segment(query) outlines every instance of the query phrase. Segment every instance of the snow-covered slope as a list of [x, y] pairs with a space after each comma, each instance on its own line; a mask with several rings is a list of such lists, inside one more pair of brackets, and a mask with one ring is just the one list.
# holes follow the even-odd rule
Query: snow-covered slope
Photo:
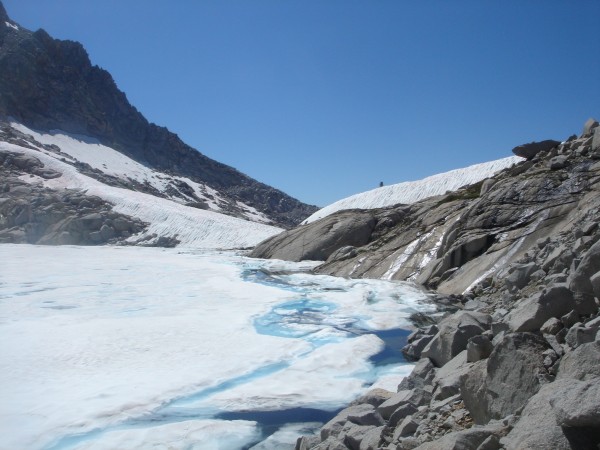
[[475, 183], [492, 176], [496, 173], [522, 160], [518, 157], [509, 157], [475, 165], [464, 168], [458, 169], [435, 175], [416, 181], [404, 182], [378, 188], [351, 196], [333, 203], [321, 209], [306, 219], [304, 224], [318, 220], [340, 210], [353, 209], [369, 209], [385, 207], [400, 204], [410, 204], [426, 198], [446, 193], [467, 185]]
[[[257, 222], [269, 220], [252, 208], [238, 202], [238, 206], [246, 211], [246, 220], [212, 211], [184, 205], [185, 200], [179, 194], [169, 197], [170, 187], [178, 181], [183, 181], [200, 197], [216, 210], [223, 201], [217, 192], [208, 187], [185, 178], [172, 176], [151, 170], [119, 153], [88, 138], [71, 136], [59, 133], [44, 135], [32, 131], [14, 123], [13, 128], [33, 136], [38, 143], [57, 145], [61, 150], [26, 144], [31, 148], [0, 141], [0, 152], [12, 152], [32, 156], [40, 160], [46, 168], [59, 172], [63, 175], [52, 180], [28, 175], [21, 177], [25, 182], [41, 184], [51, 189], [79, 189], [90, 195], [97, 196], [114, 205], [114, 211], [140, 219], [150, 225], [142, 235], [131, 236], [132, 241], [151, 235], [173, 237], [179, 240], [181, 246], [201, 248], [231, 248], [250, 247], [272, 235], [279, 233], [282, 229]], [[165, 197], [106, 184], [79, 171], [74, 161], [84, 162], [106, 174], [127, 182], [133, 180], [141, 184], [150, 185]]]
[[11, 122], [11, 127], [27, 135], [31, 136], [37, 141], [43, 144], [57, 146], [61, 153], [56, 157], [63, 158], [72, 163], [78, 162], [88, 164], [92, 168], [100, 171], [105, 174], [119, 179], [128, 184], [134, 183], [155, 189], [156, 193], [176, 202], [183, 204], [202, 202], [206, 204], [207, 209], [217, 212], [234, 211], [240, 216], [256, 222], [271, 223], [270, 219], [252, 207], [241, 202], [233, 202], [208, 185], [195, 182], [188, 178], [179, 176], [175, 176], [151, 169], [131, 159], [125, 155], [111, 148], [101, 144], [97, 139], [79, 135], [70, 134], [60, 130], [54, 130], [49, 133], [40, 133], [16, 122]]

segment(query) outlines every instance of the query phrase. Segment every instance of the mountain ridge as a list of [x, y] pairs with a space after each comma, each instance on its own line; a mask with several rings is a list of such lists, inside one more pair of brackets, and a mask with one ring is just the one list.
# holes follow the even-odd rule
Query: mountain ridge
[[135, 160], [152, 168], [188, 177], [208, 185], [269, 215], [275, 224], [288, 228], [298, 223], [318, 208], [305, 204], [272, 187], [257, 181], [229, 166], [209, 158], [186, 144], [175, 134], [165, 128], [149, 122], [128, 100], [126, 94], [120, 91], [109, 72], [92, 64], [82, 44], [74, 41], [53, 39], [43, 28], [33, 32], [13, 24], [0, 1], [0, 16], [4, 18], [0, 26], [0, 115], [7, 119], [11, 117], [31, 128], [46, 131], [56, 129], [97, 138], [104, 144], [121, 152]]

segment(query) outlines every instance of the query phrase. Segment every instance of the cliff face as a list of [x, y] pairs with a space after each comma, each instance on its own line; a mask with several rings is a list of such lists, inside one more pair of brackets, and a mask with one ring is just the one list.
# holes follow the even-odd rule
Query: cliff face
[[320, 273], [342, 276], [415, 281], [444, 293], [461, 294], [480, 281], [503, 276], [508, 267], [536, 247], [539, 242], [563, 233], [572, 232], [575, 226], [596, 221], [600, 203], [598, 192], [600, 188], [600, 133], [588, 131], [580, 137], [554, 147], [499, 173], [493, 177], [455, 192], [392, 208], [340, 212], [274, 237], [256, 247], [252, 256], [299, 260], [306, 259], [327, 260], [315, 270]]
[[208, 158], [186, 144], [167, 129], [148, 122], [139, 111], [129, 103], [124, 93], [119, 90], [108, 71], [92, 65], [82, 45], [76, 42], [52, 39], [43, 29], [33, 32], [20, 27], [9, 19], [0, 3], [0, 74], [0, 116], [12, 117], [30, 127], [40, 130], [58, 129], [97, 138], [103, 143], [152, 168], [188, 177], [198, 182], [202, 182], [269, 215], [276, 224], [287, 227], [293, 226], [315, 211], [316, 207], [304, 204], [271, 187], [258, 182], [230, 167]]

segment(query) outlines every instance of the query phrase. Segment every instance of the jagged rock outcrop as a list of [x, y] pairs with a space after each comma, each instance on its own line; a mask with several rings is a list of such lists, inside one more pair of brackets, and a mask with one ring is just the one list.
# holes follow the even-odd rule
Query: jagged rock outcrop
[[[110, 204], [95, 196], [90, 196], [78, 190], [66, 189], [59, 191], [28, 183], [20, 178], [24, 174], [49, 179], [62, 175], [46, 168], [37, 158], [15, 153], [3, 152], [0, 157], [0, 243], [22, 243], [54, 245], [66, 244], [77, 245], [95, 245], [120, 243], [143, 230], [147, 226], [139, 220], [113, 211]], [[161, 246], [170, 246], [174, 242], [163, 241]]]
[[[343, 211], [274, 237], [258, 245], [251, 255], [257, 257], [274, 257], [293, 260], [326, 258], [326, 262], [316, 269], [318, 273], [357, 278], [377, 278], [415, 281], [443, 293], [462, 294], [481, 281], [506, 283], [510, 292], [517, 292], [533, 280], [559, 274], [574, 261], [576, 252], [589, 244], [589, 232], [584, 229], [597, 223], [597, 212], [600, 207], [600, 143], [594, 147], [593, 138], [600, 128], [593, 126], [586, 134], [562, 143], [548, 151], [540, 151], [529, 161], [524, 161], [499, 173], [491, 179], [441, 196], [426, 199], [413, 204], [381, 209]], [[370, 225], [367, 229], [361, 229], [360, 241], [371, 231], [366, 244], [351, 244], [353, 228], [334, 225], [351, 222], [353, 216]], [[540, 248], [550, 256], [542, 266], [528, 260], [520, 265], [514, 264], [527, 254]], [[562, 233], [573, 233], [578, 226], [580, 234], [570, 249], [554, 238]], [[587, 286], [586, 293], [575, 294], [576, 300], [584, 308], [591, 288]], [[327, 233], [327, 253], [320, 246], [324, 229]], [[311, 246], [311, 253], [297, 252], [306, 243]], [[564, 160], [559, 168], [552, 161], [558, 155]]]
[[148, 122], [140, 112], [129, 103], [125, 94], [119, 90], [110, 74], [97, 66], [92, 65], [86, 51], [80, 43], [54, 39], [42, 29], [32, 32], [19, 26], [9, 19], [0, 1], [0, 12], [4, 18], [0, 22], [0, 117], [11, 117], [35, 129], [44, 130], [58, 129], [97, 138], [103, 143], [152, 168], [188, 177], [193, 180], [206, 183], [231, 198], [233, 203], [238, 200], [263, 212], [276, 224], [288, 228], [297, 224], [315, 211], [316, 207], [304, 204], [278, 190], [257, 181], [226, 165], [210, 159], [181, 141], [178, 136], [167, 129]]
[[[460, 309], [437, 324], [424, 327], [411, 335], [402, 353], [418, 360], [412, 373], [399, 384], [397, 392], [379, 396], [388, 399], [376, 407], [384, 420], [378, 442], [372, 430], [369, 436], [369, 448], [396, 450], [421, 449], [525, 450], [530, 449], [595, 449], [600, 445], [600, 300], [597, 286], [600, 273], [598, 263], [600, 206], [597, 202], [598, 148], [591, 146], [592, 137], [600, 128], [592, 121], [585, 134], [545, 154], [539, 154], [518, 174], [500, 174], [488, 190], [499, 200], [506, 199], [509, 192], [515, 194], [515, 205], [536, 211], [526, 222], [503, 219], [506, 234], [513, 230], [527, 231], [510, 253], [487, 250], [460, 265], [457, 271], [485, 257], [495, 269], [476, 279], [468, 293], [458, 297]], [[455, 242], [447, 248], [456, 250], [458, 241], [464, 252], [476, 252], [460, 238], [476, 229], [470, 221], [484, 216], [483, 206], [492, 207], [483, 193], [479, 199], [465, 200], [460, 216], [468, 218], [458, 227], [437, 236], [441, 248], [449, 241]], [[327, 441], [319, 440], [304, 448], [337, 449], [354, 448], [330, 436]], [[417, 221], [418, 215], [411, 216], [411, 207], [434, 218], [430, 201], [397, 209]], [[549, 167], [555, 151], [567, 157], [565, 167], [554, 170]], [[372, 243], [354, 250], [366, 263]], [[553, 205], [560, 211], [547, 215], [537, 207], [541, 204]], [[490, 221], [478, 229], [495, 233], [496, 222]], [[412, 236], [408, 227], [394, 227], [397, 233]], [[439, 211], [448, 212], [447, 202], [438, 203]], [[477, 323], [465, 323], [465, 317], [480, 317]], [[501, 200], [499, 218], [507, 213]], [[339, 427], [344, 430], [349, 424], [340, 419]], [[580, 188], [562, 190], [575, 182]], [[434, 348], [447, 350], [442, 358]], [[382, 217], [383, 211], [373, 211], [374, 217]], [[514, 241], [505, 243], [505, 248], [515, 246]], [[527, 185], [537, 187], [527, 194]], [[353, 404], [358, 407], [363, 400], [359, 399]], [[560, 180], [553, 177], [561, 170]], [[492, 247], [504, 241], [494, 240]], [[443, 251], [436, 258], [446, 258]], [[525, 190], [518, 194], [517, 185]], [[432, 227], [421, 232], [431, 233]], [[353, 439], [361, 440], [358, 432]]]

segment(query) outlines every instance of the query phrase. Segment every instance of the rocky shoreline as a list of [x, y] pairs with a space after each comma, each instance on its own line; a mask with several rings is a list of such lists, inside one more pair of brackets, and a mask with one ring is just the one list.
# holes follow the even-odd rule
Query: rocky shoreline
[[[538, 238], [523, 252], [474, 284], [464, 295], [454, 295], [452, 299], [459, 309], [453, 313], [447, 313], [439, 323], [422, 327], [410, 335], [403, 352], [407, 359], [417, 361], [412, 373], [400, 383], [396, 392], [376, 389], [359, 398], [321, 428], [319, 436], [305, 436], [298, 439], [296, 450], [457, 449], [487, 450], [556, 449], [598, 449], [600, 445], [600, 236], [598, 204], [593, 202], [578, 210], [577, 218]], [[575, 166], [587, 158], [593, 163], [600, 146], [600, 129], [595, 121], [588, 121], [581, 136], [549, 149], [532, 149], [535, 145], [529, 143], [527, 166], [544, 165], [553, 171]], [[597, 197], [596, 175], [586, 171], [589, 193]]]

